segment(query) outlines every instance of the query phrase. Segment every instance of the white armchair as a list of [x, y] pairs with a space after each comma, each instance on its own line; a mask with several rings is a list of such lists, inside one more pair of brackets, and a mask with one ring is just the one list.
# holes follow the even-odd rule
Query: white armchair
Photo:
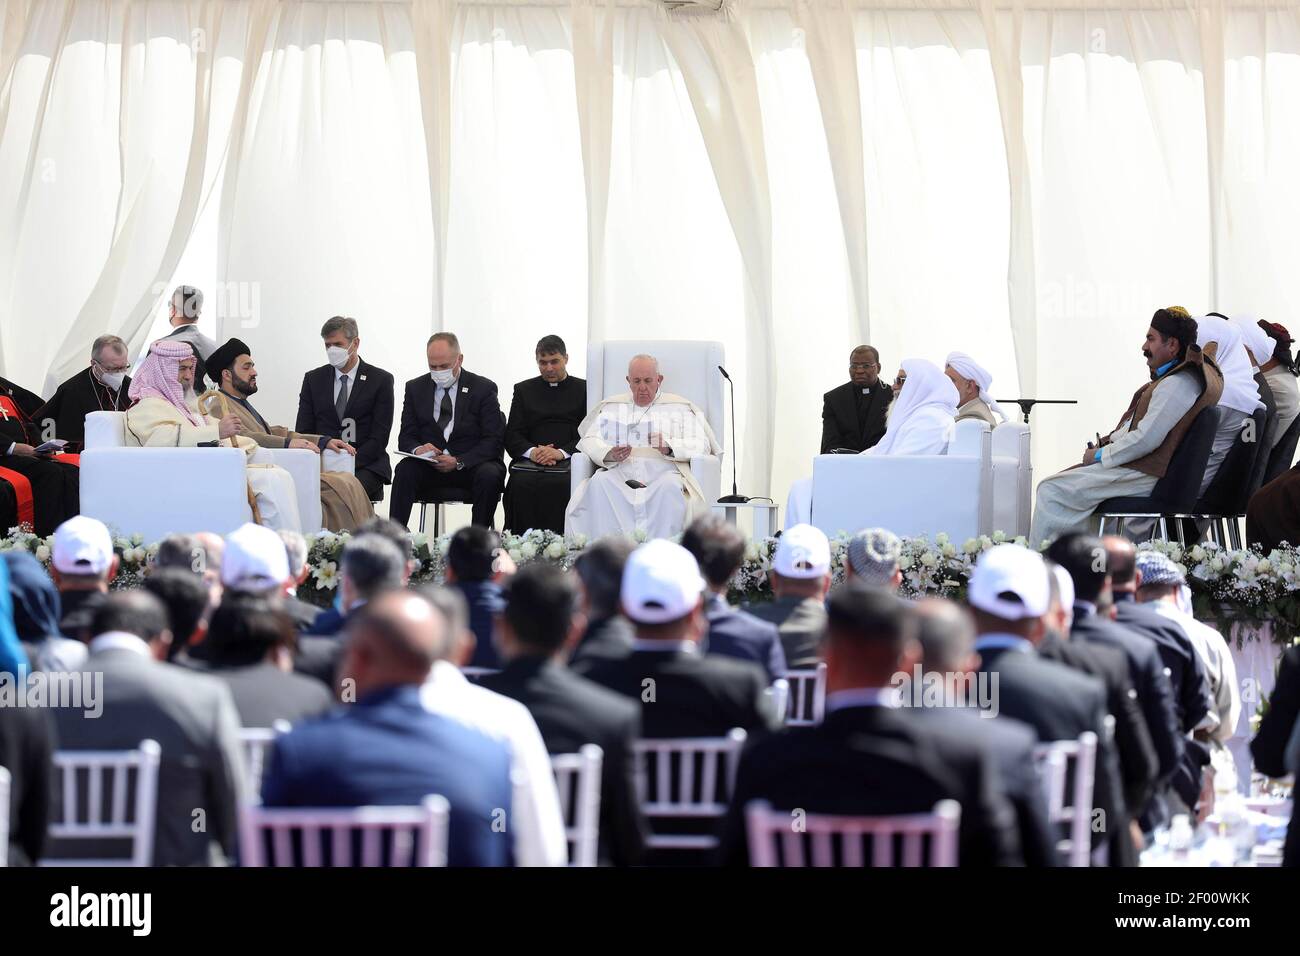
[[945, 531], [957, 542], [992, 531], [991, 466], [992, 435], [986, 422], [967, 420], [956, 423], [952, 441], [945, 455], [894, 456], [824, 455], [814, 458], [812, 524], [832, 536], [843, 530], [851, 533], [866, 527], [883, 527], [901, 536], [933, 535]]
[[[714, 341], [660, 340], [612, 340], [601, 343], [589, 343], [587, 353], [587, 403], [589, 410], [609, 395], [628, 390], [626, 379], [628, 362], [635, 354], [644, 353], [656, 356], [665, 378], [664, 389], [689, 399], [701, 409], [720, 444], [725, 446], [725, 412], [722, 377], [717, 367], [726, 361], [722, 343]], [[691, 459], [691, 472], [699, 483], [707, 502], [714, 503], [721, 494], [721, 456], [704, 456]], [[580, 452], [571, 457], [571, 489], [575, 492], [582, 481], [590, 477], [597, 466]]]
[[[85, 449], [80, 456], [81, 513], [96, 518], [123, 535], [140, 533], [147, 542], [157, 541], [169, 533], [203, 530], [224, 534], [253, 519], [248, 502], [244, 451], [232, 448], [151, 448], [127, 447], [125, 439], [125, 412], [94, 412], [87, 415]], [[319, 479], [320, 459], [315, 452], [299, 449], [258, 449], [252, 461], [285, 467], [293, 479], [302, 532], [309, 533], [321, 530]]]
[[1022, 422], [1004, 422], [997, 425], [992, 431], [992, 530], [1005, 532], [1009, 536], [1028, 535], [1030, 526], [1032, 491], [1032, 470], [1030, 452], [1030, 427]]

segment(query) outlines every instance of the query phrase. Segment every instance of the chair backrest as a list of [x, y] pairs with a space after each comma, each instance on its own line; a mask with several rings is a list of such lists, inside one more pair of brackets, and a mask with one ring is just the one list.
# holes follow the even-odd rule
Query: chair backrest
[[9, 771], [0, 765], [0, 867], [7, 867], [9, 843], [10, 793], [11, 778]]
[[254, 804], [260, 802], [261, 782], [267, 756], [276, 737], [289, 731], [290, 727], [288, 721], [276, 721], [271, 728], [241, 728], [240, 734], [241, 748], [243, 753], [247, 799]]
[[84, 448], [88, 450], [102, 448], [124, 447], [126, 443], [125, 432], [125, 412], [107, 411], [95, 411], [87, 414], [85, 421], [85, 437]]
[[290, 866], [373, 867], [386, 865], [397, 867], [437, 867], [446, 866], [449, 811], [448, 801], [440, 795], [429, 795], [417, 806], [376, 806], [320, 809], [274, 808], [240, 804], [240, 863], [250, 867], [279, 867]]
[[[47, 832], [52, 840], [130, 840], [132, 850], [128, 856], [109, 859], [72, 860], [59, 858], [42, 860], [42, 865], [61, 866], [115, 865], [144, 867], [152, 865], [161, 749], [157, 742], [145, 739], [135, 751], [58, 751], [53, 756], [53, 764], [60, 783], [62, 813], [59, 820], [50, 824]], [[129, 778], [133, 773], [135, 778], [133, 788]]]
[[992, 489], [993, 505], [992, 528], [1012, 536], [1029, 533], [1033, 492], [1033, 477], [1031, 457], [1031, 433], [1028, 425], [1020, 421], [1001, 422], [992, 430]]
[[888, 816], [849, 816], [809, 814], [775, 810], [765, 801], [751, 801], [745, 808], [750, 861], [753, 867], [836, 867], [956, 867], [961, 808], [955, 800], [937, 802], [931, 813]]
[[551, 756], [551, 762], [556, 781], [569, 849], [570, 866], [595, 867], [598, 861], [599, 822], [601, 793], [600, 788], [603, 759], [603, 750], [595, 744], [586, 744], [576, 753]]
[[[1086, 731], [1076, 740], [1056, 741], [1037, 745], [1034, 750], [1034, 758], [1044, 790], [1050, 823], [1066, 825], [1068, 836], [1058, 841], [1057, 850], [1071, 867], [1089, 867], [1091, 847], [1091, 825], [1097, 736]], [[1066, 785], [1073, 770], [1073, 787]]]
[[[634, 743], [638, 796], [644, 815], [669, 820], [720, 818], [727, 810], [741, 751], [747, 735], [743, 729], [735, 728], [722, 738], [643, 739]], [[653, 849], [707, 849], [718, 846], [716, 835], [695, 833], [653, 833], [646, 842]]]
[[810, 726], [821, 722], [824, 710], [826, 678], [826, 665], [823, 661], [813, 669], [789, 671], [784, 675], [790, 689], [789, 700], [784, 722], [786, 726]]
[[635, 355], [645, 353], [657, 357], [664, 378], [663, 389], [689, 399], [702, 410], [720, 445], [726, 447], [724, 389], [725, 383], [717, 367], [725, 364], [725, 351], [721, 342], [677, 340], [610, 340], [589, 343], [587, 353], [587, 404], [589, 409], [605, 398], [628, 390], [626, 379], [628, 362]]
[[1217, 405], [1202, 410], [1192, 422], [1172, 456], [1165, 475], [1158, 480], [1150, 495], [1152, 510], [1162, 513], [1189, 513], [1193, 511], [1205, 473], [1221, 414]]
[[1300, 437], [1300, 416], [1297, 416], [1282, 434], [1270, 454], [1267, 466], [1261, 482], [1261, 487], [1272, 481], [1291, 468], [1294, 460], [1298, 441]]
[[1262, 468], [1257, 468], [1266, 435], [1267, 410], [1259, 407], [1251, 417], [1244, 420], [1236, 440], [1223, 459], [1209, 486], [1196, 502], [1194, 514], [1229, 515], [1244, 514], [1247, 502], [1258, 486], [1252, 486], [1253, 481], [1262, 479]]

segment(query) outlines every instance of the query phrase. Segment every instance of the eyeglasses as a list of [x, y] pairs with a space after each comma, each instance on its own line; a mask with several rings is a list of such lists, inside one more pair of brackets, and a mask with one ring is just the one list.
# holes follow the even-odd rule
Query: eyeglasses
[[849, 365], [850, 371], [864, 371], [880, 367], [878, 363], [855, 363], [851, 362]]

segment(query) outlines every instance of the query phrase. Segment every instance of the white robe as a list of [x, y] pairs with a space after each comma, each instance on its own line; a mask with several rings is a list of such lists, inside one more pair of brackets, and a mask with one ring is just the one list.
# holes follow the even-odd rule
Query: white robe
[[[681, 532], [693, 517], [707, 511], [708, 504], [688, 465], [692, 458], [722, 453], [702, 412], [694, 404], [677, 395], [662, 393], [648, 406], [637, 406], [626, 392], [603, 401], [581, 422], [578, 449], [600, 468], [576, 489], [566, 509], [565, 534], [581, 534], [593, 539], [609, 534], [642, 531], [650, 538], [669, 537]], [[631, 455], [619, 464], [603, 465], [612, 447], [631, 445]], [[652, 431], [661, 434], [673, 453], [671, 459], [649, 444]], [[627, 480], [641, 481], [646, 488], [630, 488]]]

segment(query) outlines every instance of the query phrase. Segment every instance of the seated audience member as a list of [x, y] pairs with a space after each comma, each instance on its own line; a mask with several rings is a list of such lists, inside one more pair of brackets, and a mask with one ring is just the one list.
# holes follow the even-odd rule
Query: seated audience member
[[821, 658], [821, 643], [825, 632], [826, 613], [824, 601], [832, 581], [830, 545], [824, 533], [808, 524], [787, 529], [779, 539], [768, 578], [775, 598], [770, 602], [752, 605], [749, 609], [755, 616], [777, 625], [787, 665], [792, 670], [815, 668]]
[[550, 754], [572, 754], [588, 743], [598, 745], [603, 753], [600, 801], [601, 858], [616, 865], [635, 865], [644, 852], [645, 826], [636, 793], [633, 744], [639, 736], [640, 710], [635, 703], [573, 673], [563, 663], [583, 628], [576, 586], [568, 574], [548, 565], [529, 565], [506, 583], [504, 605], [497, 634], [505, 664], [502, 672], [482, 678], [481, 686], [524, 703], [532, 715]]
[[845, 580], [855, 579], [864, 584], [897, 592], [904, 580], [900, 566], [902, 542], [896, 535], [886, 529], [874, 528], [860, 531], [849, 540], [845, 554]]
[[194, 649], [204, 641], [212, 608], [210, 604], [210, 592], [201, 579], [189, 572], [176, 568], [163, 568], [145, 576], [143, 588], [157, 598], [166, 608], [172, 640], [168, 647], [168, 661], [179, 664], [201, 666], [191, 655]]
[[970, 419], [983, 421], [993, 428], [1001, 421], [1009, 420], [1007, 414], [992, 397], [990, 392], [992, 377], [987, 370], [966, 353], [952, 352], [946, 358], [944, 371], [958, 390], [959, 398], [956, 421]]
[[[1061, 866], [1041, 779], [1033, 755], [1038, 740], [1035, 731], [1026, 724], [991, 711], [981, 712], [977, 681], [979, 658], [973, 648], [975, 635], [973, 622], [967, 610], [943, 598], [925, 598], [916, 603], [922, 674], [936, 681], [970, 680], [968, 696], [957, 697], [938, 706], [913, 706], [913, 712], [986, 746], [993, 756], [1006, 794], [1016, 812], [1019, 840], [1027, 867]], [[990, 693], [989, 705], [997, 703]]]
[[586, 414], [586, 382], [567, 373], [568, 356], [563, 340], [557, 335], [546, 335], [536, 344], [535, 355], [539, 376], [515, 384], [505, 435], [505, 448], [512, 461], [504, 498], [505, 528], [518, 532], [533, 529], [547, 529], [563, 535], [565, 513], [571, 488], [569, 459], [576, 451], [579, 437], [578, 426]]
[[[401, 576], [402, 587], [406, 585], [417, 564], [414, 558], [414, 547], [408, 530], [390, 519], [379, 517], [374, 517], [358, 528], [353, 537], [369, 534], [375, 534], [390, 541], [406, 559]], [[343, 625], [343, 610], [339, 605], [336, 591], [336, 600], [332, 606], [323, 610], [305, 633], [309, 635], [322, 635], [331, 636], [339, 633]]]
[[1151, 381], [1137, 390], [1118, 425], [1101, 439], [1101, 448], [1090, 442], [1084, 450], [1081, 463], [1044, 480], [1038, 487], [1029, 541], [1037, 544], [1069, 531], [1081, 529], [1101, 502], [1111, 497], [1148, 495], [1164, 473], [1185, 432], [1203, 409], [1217, 405], [1224, 390], [1224, 378], [1214, 360], [1214, 350], [1204, 353], [1197, 343], [1198, 324], [1182, 310], [1160, 309], [1153, 315], [1142, 347]]
[[511, 807], [510, 754], [505, 746], [445, 716], [428, 711], [421, 703], [421, 689], [447, 637], [444, 619], [426, 600], [405, 591], [380, 594], [348, 620], [345, 671], [355, 683], [356, 701], [318, 719], [307, 721], [275, 739], [262, 786], [263, 804], [270, 807], [418, 806], [428, 794], [441, 794], [450, 805], [448, 864], [452, 866], [503, 866], [510, 860], [510, 830], [499, 832], [500, 808]]
[[574, 566], [581, 588], [581, 611], [587, 624], [569, 663], [578, 674], [599, 660], [625, 657], [630, 652], [634, 636], [633, 626], [621, 612], [620, 595], [622, 575], [627, 560], [635, 546], [625, 538], [612, 536], [593, 542], [578, 554]]
[[[1253, 364], [1238, 327], [1219, 315], [1208, 315], [1197, 319], [1197, 343], [1207, 354], [1211, 354], [1223, 378], [1223, 389], [1217, 403], [1220, 409], [1220, 421], [1198, 494], [1205, 494], [1228, 452], [1238, 440], [1243, 424], [1263, 403], [1255, 376]], [[1215, 351], [1209, 351], [1211, 344]]]
[[4, 378], [0, 378], [0, 468], [0, 527], [6, 529], [25, 524], [38, 536], [46, 537], [63, 521], [80, 511], [79, 487], [80, 469], [53, 451], [36, 452], [48, 439], [43, 422], [33, 417], [39, 411], [42, 401], [39, 396]]
[[643, 531], [650, 537], [667, 537], [680, 533], [693, 517], [708, 511], [708, 502], [690, 467], [691, 458], [721, 454], [721, 449], [702, 410], [683, 396], [660, 391], [664, 380], [655, 357], [643, 354], [630, 359], [626, 380], [631, 390], [603, 399], [580, 424], [578, 448], [598, 470], [578, 486], [567, 507], [565, 533], [595, 538], [606, 534]]
[[167, 535], [160, 543], [148, 567], [148, 573], [165, 569], [175, 569], [198, 575], [209, 591], [209, 603], [213, 608], [219, 604], [222, 596], [221, 568], [225, 545], [224, 538], [208, 531], [193, 534], [175, 533]]
[[[197, 397], [198, 406], [203, 413], [217, 419], [233, 414], [240, 422], [240, 435], [253, 441], [260, 447], [278, 449], [293, 448], [313, 451], [318, 454], [333, 451], [355, 456], [356, 448], [341, 439], [317, 434], [303, 434], [279, 425], [271, 426], [253, 406], [250, 399], [258, 390], [258, 375], [248, 345], [233, 337], [206, 358], [207, 376], [216, 387]], [[320, 499], [323, 527], [333, 531], [351, 531], [373, 516], [373, 508], [365, 488], [353, 473], [320, 470]]]
[[466, 600], [469, 611], [469, 625], [475, 639], [475, 646], [468, 667], [495, 669], [500, 668], [500, 659], [493, 641], [494, 622], [502, 607], [500, 586], [495, 579], [495, 559], [500, 550], [500, 540], [491, 529], [471, 525], [460, 529], [451, 537], [446, 554], [445, 580], [447, 585], [456, 588]]
[[1260, 453], [1266, 460], [1281, 434], [1276, 427], [1279, 417], [1277, 402], [1271, 383], [1263, 371], [1263, 366], [1272, 359], [1276, 343], [1253, 317], [1237, 315], [1227, 319], [1237, 329], [1251, 366], [1260, 399], [1266, 407], [1266, 430], [1261, 438]]
[[[171, 638], [164, 606], [143, 589], [110, 593], [94, 614], [86, 671], [103, 675], [101, 699], [102, 715], [69, 708], [54, 709], [60, 750], [124, 750], [137, 748], [142, 740], [153, 739], [161, 746], [153, 866], [218, 865], [233, 852], [236, 842], [236, 802], [244, 787], [238, 717], [228, 687], [213, 678], [164, 663]], [[91, 856], [103, 841], [85, 841], [95, 845], [87, 849], [60, 846], [60, 853], [80, 858]], [[204, 809], [204, 827], [195, 827], [195, 807]], [[120, 854], [118, 846], [105, 844], [104, 848]]]
[[112, 539], [106, 526], [95, 519], [78, 515], [65, 522], [56, 530], [51, 555], [51, 575], [59, 592], [61, 605], [60, 631], [65, 637], [85, 643], [90, 640], [90, 619], [107, 594], [109, 585], [117, 573], [120, 561], [113, 549]]
[[584, 676], [640, 703], [644, 738], [720, 737], [737, 727], [752, 733], [767, 730], [776, 720], [764, 703], [765, 673], [758, 665], [714, 655], [701, 655], [697, 646], [707, 631], [704, 594], [706, 585], [693, 556], [681, 546], [659, 538], [638, 547], [627, 560], [620, 589], [624, 612], [637, 630], [631, 651], [626, 657], [594, 662]]
[[268, 728], [280, 719], [293, 724], [326, 712], [334, 704], [334, 698], [325, 685], [318, 680], [293, 672], [293, 657], [297, 635], [290, 620], [274, 598], [232, 590], [214, 612], [205, 639], [207, 672], [225, 682], [230, 687], [243, 727]]
[[[49, 708], [25, 706], [0, 706], [0, 765], [10, 774], [7, 828], [8, 867], [33, 866], [41, 857], [45, 844], [52, 803], [51, 785], [54, 778], [52, 759], [55, 742], [54, 730]], [[13, 672], [0, 667], [0, 671], [7, 680]]]
[[725, 864], [747, 864], [749, 857], [744, 816], [747, 803], [763, 799], [779, 810], [802, 810], [808, 813], [865, 816], [929, 813], [941, 800], [953, 799], [961, 805], [958, 860], [964, 866], [1014, 865], [1022, 862], [1014, 811], [1006, 799], [993, 755], [986, 747], [961, 734], [951, 733], [901, 707], [895, 675], [912, 672], [919, 659], [914, 614], [892, 595], [856, 582], [847, 582], [828, 598], [826, 718], [818, 726], [790, 728], [752, 744], [742, 757], [724, 831], [722, 854]]
[[825, 393], [823, 397], [821, 453], [827, 454], [839, 449], [860, 452], [877, 444], [886, 431], [886, 413], [894, 396], [889, 386], [879, 380], [880, 360], [876, 349], [869, 345], [860, 345], [851, 352], [849, 364], [850, 381]]
[[1265, 446], [1273, 449], [1300, 413], [1300, 388], [1294, 368], [1295, 360], [1291, 352], [1292, 338], [1286, 328], [1278, 324], [1261, 320], [1256, 323], [1269, 339], [1267, 344], [1260, 342], [1266, 354], [1263, 358], [1256, 356], [1260, 370], [1272, 391], [1278, 418]]
[[680, 543], [696, 558], [708, 586], [705, 611], [708, 628], [704, 649], [709, 653], [750, 661], [763, 667], [770, 682], [784, 677], [787, 667], [780, 636], [776, 626], [745, 611], [732, 608], [726, 601], [730, 580], [740, 567], [744, 557], [745, 539], [736, 527], [717, 516], [706, 516], [695, 520], [687, 529]]
[[297, 597], [297, 589], [303, 586], [312, 573], [308, 561], [308, 546], [303, 534], [293, 530], [285, 529], [278, 533], [284, 545], [289, 568], [289, 578], [285, 586], [282, 602], [282, 608], [294, 624], [296, 631], [307, 631], [317, 620], [321, 613], [321, 608]]
[[[980, 658], [980, 673], [997, 677], [999, 714], [1033, 726], [1041, 743], [1076, 739], [1086, 731], [1098, 737], [1093, 806], [1107, 820], [1127, 819], [1117, 757], [1108, 742], [1103, 721], [1107, 712], [1106, 686], [1098, 679], [1041, 656], [1039, 649], [1060, 620], [1048, 622], [1053, 608], [1051, 579], [1041, 555], [1015, 544], [1003, 544], [983, 552], [971, 576], [967, 597], [978, 633], [974, 647]], [[1105, 840], [1104, 834], [1094, 834], [1094, 845]], [[1064, 610], [1058, 597], [1057, 610], [1063, 616]]]
[[421, 693], [424, 706], [506, 744], [511, 755], [511, 772], [518, 801], [511, 812], [514, 860], [521, 866], [564, 866], [569, 858], [558, 792], [547, 749], [536, 722], [522, 703], [469, 681], [461, 670], [473, 649], [474, 637], [468, 629], [468, 610], [463, 597], [455, 589], [427, 585], [418, 592], [447, 620], [447, 634]]
[[[1261, 720], [1258, 731], [1249, 745], [1256, 770], [1270, 777], [1278, 778], [1290, 773], [1300, 773], [1295, 752], [1300, 726], [1300, 647], [1292, 646], [1283, 653], [1274, 690], [1269, 697], [1269, 708]], [[1285, 843], [1283, 865], [1287, 867], [1300, 867], [1300, 817], [1295, 808], [1297, 801], [1293, 800], [1292, 816]]]
[[[958, 402], [958, 391], [951, 379], [932, 363], [921, 359], [907, 359], [901, 363], [905, 381], [890, 408], [887, 430], [877, 444], [860, 454], [892, 456], [945, 454], [952, 437]], [[794, 482], [789, 493], [786, 510], [786, 528], [811, 522], [813, 500], [812, 491], [813, 479], [809, 477]]]
[[51, 672], [79, 670], [84, 663], [88, 650], [83, 642], [63, 637], [60, 628], [60, 599], [50, 575], [36, 558], [25, 550], [9, 550], [2, 555], [8, 572], [8, 589], [11, 597], [15, 632], [35, 670]]
[[32, 414], [32, 420], [42, 431], [49, 425], [53, 425], [53, 437], [67, 442], [64, 451], [72, 453], [81, 451], [85, 440], [85, 419], [88, 414], [99, 411], [125, 411], [129, 404], [130, 364], [127, 345], [119, 336], [109, 334], [98, 336], [92, 345], [90, 365], [60, 384], [51, 398]]

